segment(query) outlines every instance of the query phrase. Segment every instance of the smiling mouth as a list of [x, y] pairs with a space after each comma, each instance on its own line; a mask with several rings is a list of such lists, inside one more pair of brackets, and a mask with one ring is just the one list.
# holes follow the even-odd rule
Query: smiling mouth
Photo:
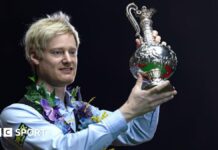
[[64, 73], [68, 73], [67, 74], [72, 72], [74, 69], [72, 67], [68, 67], [66, 68], [60, 68], [60, 71]]

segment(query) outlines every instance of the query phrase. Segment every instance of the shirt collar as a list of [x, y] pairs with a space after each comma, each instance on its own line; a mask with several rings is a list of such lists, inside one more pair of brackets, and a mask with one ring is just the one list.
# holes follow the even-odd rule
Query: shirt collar
[[62, 103], [64, 104], [64, 103], [68, 106], [73, 106], [71, 101], [72, 97], [72, 96], [66, 89], [65, 94], [64, 102], [63, 100], [62, 100], [57, 96], [55, 96], [55, 102], [58, 106], [61, 102]]

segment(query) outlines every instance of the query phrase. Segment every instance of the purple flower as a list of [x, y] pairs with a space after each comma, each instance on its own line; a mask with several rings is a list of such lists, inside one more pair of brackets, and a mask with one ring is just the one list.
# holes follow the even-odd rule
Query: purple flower
[[88, 118], [92, 117], [93, 113], [92, 115], [91, 109], [88, 103], [81, 101], [76, 101], [74, 104], [75, 109], [75, 113], [81, 118]]
[[43, 114], [48, 120], [53, 122], [58, 119], [59, 115], [58, 114], [58, 108], [56, 105], [54, 108], [50, 106], [47, 100], [45, 99], [41, 99], [40, 101], [40, 105], [41, 105], [44, 111], [44, 114]]
[[66, 124], [64, 121], [64, 119], [58, 119], [60, 120], [56, 120], [54, 123], [57, 127], [61, 129], [64, 134], [68, 133], [72, 133], [73, 131], [70, 126], [71, 125]]

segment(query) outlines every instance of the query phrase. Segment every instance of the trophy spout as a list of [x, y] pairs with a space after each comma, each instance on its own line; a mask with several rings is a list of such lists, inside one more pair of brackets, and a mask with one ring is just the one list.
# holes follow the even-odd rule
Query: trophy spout
[[143, 40], [143, 39], [141, 35], [140, 36], [141, 29], [140, 31], [140, 27], [137, 22], [135, 18], [133, 17], [132, 12], [133, 10], [134, 12], [138, 11], [138, 7], [135, 3], [131, 3], [127, 5], [126, 10], [126, 15], [130, 22], [134, 28], [136, 32], [135, 36], [141, 40], [142, 42]]
[[[154, 9], [147, 9], [147, 7], [146, 6], [142, 6], [141, 10], [139, 10], [137, 5], [135, 3], [131, 3], [127, 5], [126, 10], [126, 15], [130, 22], [134, 28], [136, 32], [135, 36], [141, 40], [141, 42], [146, 44], [147, 45], [154, 45], [154, 43], [152, 35], [152, 22], [151, 18], [155, 11]], [[139, 25], [137, 22], [135, 18], [134, 17], [134, 16], [139, 18]], [[143, 35], [142, 37], [141, 35], [141, 31]], [[134, 12], [134, 14], [133, 16], [132, 12]]]

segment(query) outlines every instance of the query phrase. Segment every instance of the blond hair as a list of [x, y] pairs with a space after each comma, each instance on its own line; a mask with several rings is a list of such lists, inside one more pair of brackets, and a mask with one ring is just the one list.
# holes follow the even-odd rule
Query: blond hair
[[57, 35], [66, 34], [68, 33], [73, 34], [75, 39], [77, 48], [79, 47], [80, 41], [78, 34], [78, 33], [74, 27], [70, 24], [70, 20], [69, 16], [60, 11], [51, 15], [47, 15], [47, 17], [45, 18], [40, 19], [33, 23], [27, 31], [25, 35], [24, 42], [26, 59], [31, 63], [30, 58], [30, 54], [34, 51], [39, 58], [42, 54], [42, 51], [47, 48], [47, 45], [50, 40]]

